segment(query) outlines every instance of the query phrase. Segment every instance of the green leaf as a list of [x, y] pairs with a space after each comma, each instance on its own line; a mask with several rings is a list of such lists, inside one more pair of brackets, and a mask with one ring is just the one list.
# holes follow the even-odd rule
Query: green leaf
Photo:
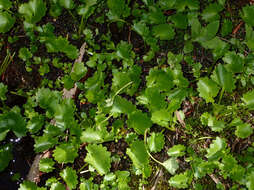
[[192, 52], [194, 47], [191, 41], [186, 41], [184, 46], [184, 50], [183, 48], [185, 54], [191, 53]]
[[223, 61], [228, 64], [226, 66], [227, 70], [228, 70], [234, 73], [239, 73], [243, 72], [244, 68], [244, 57], [240, 54], [241, 55], [234, 53], [236, 52], [227, 52], [223, 58]]
[[197, 178], [201, 178], [207, 175], [207, 174], [211, 174], [214, 171], [215, 165], [213, 162], [205, 161], [199, 158], [200, 159], [196, 159], [192, 166], [194, 169], [194, 177]]
[[29, 23], [34, 24], [38, 22], [42, 19], [43, 16], [45, 16], [47, 8], [46, 9], [46, 4], [42, 1], [44, 0], [31, 0], [27, 3], [23, 3], [25, 4], [20, 5], [18, 12], [24, 16], [25, 17], [25, 21]]
[[158, 88], [158, 90], [163, 91], [168, 91], [174, 86], [173, 81], [173, 76], [169, 73], [166, 72], [162, 70], [156, 69], [152, 68], [154, 69], [150, 69], [149, 74], [146, 78], [147, 84], [146, 82], [147, 87], [151, 87]]
[[200, 35], [202, 28], [202, 27], [198, 19], [199, 18], [193, 18], [191, 21], [190, 26], [191, 24], [191, 35], [193, 39], [197, 39]]
[[55, 160], [59, 163], [73, 163], [75, 159], [78, 155], [78, 150], [77, 146], [76, 146], [71, 143], [63, 143], [58, 146], [57, 146], [53, 152], [53, 156]]
[[170, 180], [168, 181], [170, 185], [171, 186], [177, 188], [188, 188], [190, 182], [192, 178], [190, 170], [188, 170], [183, 173], [178, 174], [170, 178]]
[[130, 180], [130, 172], [128, 171], [116, 171], [115, 173], [117, 177], [118, 187], [119, 190], [130, 190], [130, 188], [128, 184]]
[[144, 38], [148, 36], [149, 36], [150, 32], [149, 28], [146, 24], [145, 22], [141, 21], [139, 22], [134, 23], [133, 28], [134, 31], [138, 33], [138, 34]]
[[224, 19], [223, 22], [221, 30], [221, 35], [224, 37], [230, 34], [231, 33], [232, 33], [233, 26], [232, 21], [228, 19]]
[[12, 17], [9, 13], [5, 12], [0, 12], [0, 33], [4, 33], [9, 31], [13, 26], [15, 22], [15, 18]]
[[188, 20], [186, 15], [181, 13], [177, 13], [173, 15], [170, 17], [170, 19], [174, 24], [176, 28], [185, 29], [187, 28], [188, 24]]
[[60, 94], [56, 91], [51, 91], [50, 89], [46, 88], [42, 88], [38, 89], [38, 90], [36, 94], [36, 100], [40, 106], [40, 107], [44, 109], [48, 109], [53, 107], [59, 102], [61, 98]]
[[217, 20], [221, 19], [220, 18], [219, 12], [223, 10], [223, 6], [222, 6], [217, 3], [214, 3], [210, 4], [203, 10], [202, 17], [206, 22], [211, 22]]
[[201, 120], [202, 124], [204, 125], [208, 125], [212, 130], [213, 131], [219, 132], [223, 130], [225, 128], [225, 124], [224, 121], [220, 120], [217, 120], [216, 117], [215, 117], [210, 114], [206, 112], [203, 115], [202, 113]]
[[110, 20], [119, 20], [117, 19], [128, 17], [130, 14], [130, 9], [126, 3], [125, 5], [125, 0], [107, 0], [107, 4], [110, 11], [107, 16], [108, 16]]
[[114, 98], [114, 102], [112, 106], [111, 112], [114, 113], [122, 113], [129, 114], [136, 110], [135, 106], [130, 102], [126, 100], [126, 99], [119, 96], [117, 96]]
[[240, 138], [246, 138], [250, 136], [253, 132], [253, 129], [250, 124], [244, 123], [242, 124], [237, 125], [236, 132], [235, 130], [235, 135]]
[[[126, 85], [129, 85], [119, 93], [118, 94], [126, 93], [131, 96], [135, 93], [138, 88], [141, 81], [140, 77], [141, 71], [141, 67], [137, 65], [133, 65], [132, 67], [127, 70], [129, 71], [119, 70], [112, 70], [113, 75], [112, 84], [111, 88], [113, 92], [116, 92], [121, 89]], [[130, 85], [127, 84], [131, 82], [133, 83]]]
[[66, 167], [63, 171], [60, 172], [60, 175], [63, 179], [67, 185], [70, 190], [75, 189], [76, 189], [78, 182], [78, 177], [75, 170], [70, 167]]
[[213, 141], [210, 145], [209, 149], [207, 149], [207, 152], [206, 157], [210, 160], [214, 160], [220, 158], [222, 155], [222, 151], [225, 150], [227, 145], [224, 139], [219, 137], [216, 137], [215, 141], [214, 139]]
[[166, 22], [166, 18], [163, 13], [162, 10], [161, 10], [156, 6], [151, 6], [149, 7], [149, 11], [146, 15], [145, 13], [144, 20], [150, 24], [162, 24]]
[[254, 90], [253, 90], [251, 91], [250, 91], [244, 94], [242, 98], [242, 99], [246, 106], [249, 110], [254, 110]]
[[203, 77], [205, 78], [200, 78], [197, 84], [198, 88], [197, 89], [199, 93], [199, 96], [205, 99], [207, 103], [212, 102], [214, 102], [214, 99], [212, 98], [216, 97], [219, 91], [219, 88], [216, 83], [207, 77]]
[[133, 164], [137, 169], [141, 171], [145, 178], [149, 177], [151, 172], [149, 164], [149, 157], [147, 152], [143, 141], [141, 141], [137, 140], [132, 143], [130, 148], [127, 148], [126, 153], [131, 159], [133, 163]]
[[46, 173], [50, 172], [54, 170], [54, 166], [55, 162], [50, 158], [42, 158], [41, 160], [40, 158], [39, 166], [39, 170], [43, 172], [47, 172]]
[[215, 69], [211, 77], [212, 79], [226, 91], [228, 92], [232, 92], [235, 88], [235, 78], [234, 80], [233, 75], [230, 71], [229, 73], [222, 64], [219, 64]]
[[20, 49], [19, 50], [19, 55], [18, 55], [20, 59], [24, 60], [22, 61], [28, 61], [31, 57], [32, 59], [33, 54], [30, 52], [28, 48], [24, 48], [24, 47]]
[[62, 184], [58, 182], [54, 182], [56, 183], [52, 183], [50, 187], [50, 190], [66, 190], [66, 187]]
[[192, 11], [200, 9], [199, 8], [199, 1], [197, 0], [182, 0], [180, 1], [176, 0], [174, 5], [175, 9], [176, 9], [181, 12], [183, 11], [187, 8]]
[[171, 158], [163, 162], [163, 165], [168, 172], [172, 175], [174, 175], [177, 170], [179, 167], [179, 165], [177, 160], [174, 156], [173, 158]]
[[216, 35], [216, 37], [208, 41], [204, 42], [202, 42], [202, 46], [207, 49], [212, 49], [213, 51], [213, 56], [215, 60], [217, 60], [223, 56], [227, 52], [229, 48], [229, 44], [223, 41], [218, 37]]
[[246, 178], [246, 185], [248, 189], [249, 190], [253, 190], [254, 188], [254, 179], [253, 181], [254, 177], [254, 171], [253, 171], [249, 173]]
[[152, 115], [151, 120], [155, 123], [162, 126], [167, 127], [169, 127], [169, 122], [172, 118], [172, 113], [170, 112], [166, 109], [162, 109], [157, 111], [152, 112]]
[[150, 119], [147, 115], [148, 114], [141, 112], [143, 111], [136, 111], [132, 113], [128, 116], [128, 118], [127, 123], [128, 127], [132, 128], [139, 134], [144, 134], [145, 130], [150, 128], [152, 125], [152, 123]]
[[67, 187], [65, 187], [67, 186], [61, 183], [57, 181], [61, 179], [60, 178], [56, 179], [55, 177], [50, 177], [52, 178], [47, 179], [45, 186], [47, 186], [47, 187], [51, 189], [49, 190], [66, 190]]
[[82, 180], [82, 183], [81, 181], [79, 189], [82, 190], [99, 190], [99, 185], [95, 184], [90, 180]]
[[68, 58], [72, 59], [72, 60], [77, 58], [78, 56], [78, 50], [75, 45], [71, 45], [67, 39], [61, 36], [59, 37], [51, 36], [46, 38], [45, 41], [41, 40], [41, 41], [45, 42], [46, 47], [48, 52], [51, 53], [56, 53], [60, 52], [65, 53]]
[[98, 4], [97, 3], [97, 0], [87, 0], [86, 2], [85, 0], [85, 5], [81, 4], [83, 5], [79, 6], [77, 10], [78, 14], [83, 16], [87, 19], [94, 11], [94, 7], [93, 9], [94, 5]]
[[175, 145], [169, 149], [168, 149], [167, 153], [169, 156], [176, 157], [180, 157], [184, 155], [185, 155], [185, 153], [186, 147], [184, 145], [178, 144], [179, 145]]
[[176, 2], [176, 0], [169, 1], [167, 0], [159, 0], [158, 3], [160, 7], [164, 10], [172, 9]]
[[69, 99], [65, 99], [59, 104], [55, 105], [54, 109], [54, 113], [55, 123], [57, 127], [61, 129], [63, 131], [67, 128], [71, 128], [72, 125], [74, 125], [74, 117], [75, 105], [73, 100], [68, 98]]
[[151, 111], [160, 110], [166, 107], [165, 97], [166, 96], [161, 93], [160, 93], [158, 89], [153, 87], [154, 88], [146, 88], [145, 92], [137, 98], [140, 104], [143, 104], [147, 106]]
[[219, 29], [220, 23], [220, 21], [214, 21], [210, 23], [205, 27], [201, 29], [200, 33], [197, 34], [196, 38], [194, 38], [194, 41], [196, 41], [200, 43], [203, 43], [212, 39], [215, 37]]
[[41, 152], [42, 152], [49, 149], [50, 148], [52, 148], [56, 143], [57, 145], [58, 140], [55, 138], [50, 137], [52, 136], [46, 135], [42, 135], [44, 136], [40, 136], [36, 138], [35, 139], [34, 149], [36, 153]]
[[82, 133], [80, 139], [82, 142], [93, 143], [101, 143], [103, 142], [112, 140], [113, 134], [112, 132], [108, 132], [106, 128], [107, 127], [102, 127], [98, 126], [98, 128], [88, 128], [84, 131]]
[[37, 187], [35, 183], [30, 181], [23, 181], [23, 182], [20, 186], [18, 190], [46, 190], [46, 188], [41, 188]]
[[151, 136], [147, 139], [147, 143], [150, 151], [153, 152], [158, 153], [156, 152], [160, 152], [163, 149], [165, 141], [164, 140], [164, 135], [161, 133], [156, 133], [155, 132], [151, 133]]
[[7, 145], [0, 146], [0, 172], [4, 171], [7, 166], [8, 168], [9, 163], [12, 159], [13, 158], [12, 153], [12, 145], [10, 144], [5, 144]]
[[253, 51], [254, 49], [254, 34], [253, 27], [247, 24], [245, 24], [245, 31], [246, 33], [245, 38], [245, 42], [249, 49]]
[[82, 134], [80, 138], [82, 142], [93, 143], [100, 143], [104, 141], [104, 137], [105, 135], [103, 131], [98, 130], [91, 128], [87, 128], [86, 130], [82, 132]]
[[246, 23], [247, 24], [253, 27], [254, 25], [254, 19], [253, 21], [254, 13], [254, 5], [249, 5], [251, 6], [246, 6], [242, 8], [241, 18], [242, 16], [242, 18]]
[[59, 0], [59, 4], [63, 7], [67, 9], [71, 9], [74, 8], [74, 1], [72, 0]]
[[3, 101], [7, 99], [6, 96], [7, 91], [8, 93], [8, 87], [1, 82], [0, 83], [0, 99]]
[[87, 162], [95, 168], [100, 175], [103, 175], [109, 173], [111, 165], [111, 163], [110, 152], [108, 152], [106, 147], [103, 147], [100, 143], [100, 145], [93, 144], [89, 144], [86, 148], [88, 152], [86, 157], [85, 160]]
[[28, 128], [29, 132], [34, 133], [36, 133], [43, 127], [44, 123], [44, 119], [45, 119], [43, 115], [38, 115], [40, 114], [36, 115], [29, 120], [27, 124], [27, 130]]
[[88, 78], [85, 83], [85, 88], [86, 90], [85, 95], [89, 102], [94, 103], [96, 103], [102, 100], [104, 97], [105, 90], [102, 90], [103, 86], [104, 88], [104, 83], [105, 73], [97, 71], [98, 72], [95, 72], [93, 76]]
[[87, 68], [83, 65], [85, 64], [81, 62], [79, 63], [75, 63], [73, 67], [73, 69], [70, 76], [71, 76], [71, 79], [75, 81], [79, 81], [81, 79], [86, 75], [87, 71]]
[[132, 45], [127, 42], [123, 41], [121, 41], [117, 46], [116, 50], [117, 50], [116, 54], [119, 58], [124, 59], [130, 59], [131, 57], [131, 53]]
[[172, 40], [174, 38], [175, 34], [174, 28], [173, 28], [171, 24], [159, 24], [161, 25], [157, 25], [153, 26], [152, 31], [152, 32], [155, 37], [160, 39], [161, 40]]
[[18, 138], [25, 136], [27, 131], [26, 126], [25, 120], [24, 119], [20, 113], [17, 113], [13, 111], [10, 111], [3, 114], [0, 114], [0, 133], [5, 131], [8, 130], [12, 130]]
[[5, 10], [3, 9], [7, 10], [11, 8], [12, 6], [12, 2], [9, 0], [0, 0], [0, 10]]

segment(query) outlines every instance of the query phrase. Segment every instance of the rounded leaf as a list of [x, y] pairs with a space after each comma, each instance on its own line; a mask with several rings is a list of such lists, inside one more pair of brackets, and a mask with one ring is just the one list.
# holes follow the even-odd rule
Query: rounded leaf
[[9, 31], [13, 26], [15, 22], [15, 18], [12, 17], [9, 13], [5, 12], [0, 12], [0, 33], [4, 33]]

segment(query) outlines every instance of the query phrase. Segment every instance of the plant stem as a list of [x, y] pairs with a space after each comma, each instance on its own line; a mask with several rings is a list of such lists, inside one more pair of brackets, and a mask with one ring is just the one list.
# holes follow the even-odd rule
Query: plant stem
[[223, 90], [221, 90], [218, 104], [220, 104], [222, 99], [222, 97], [224, 93], [224, 88], [221, 89]]
[[79, 26], [78, 36], [80, 37], [82, 29], [83, 29], [84, 21], [84, 15], [82, 15], [81, 22]]
[[85, 163], [78, 171], [77, 173], [80, 173], [88, 164], [89, 163]]
[[148, 150], [146, 142], [147, 142], [147, 133], [148, 129], [146, 129], [144, 136], [144, 144], [146, 151], [151, 158], [153, 160], [157, 163], [163, 166], [163, 163], [159, 161], [152, 156]]

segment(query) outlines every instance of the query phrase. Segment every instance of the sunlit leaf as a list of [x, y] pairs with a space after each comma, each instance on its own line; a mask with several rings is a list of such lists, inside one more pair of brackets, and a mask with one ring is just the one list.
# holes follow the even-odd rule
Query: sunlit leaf
[[132, 128], [139, 134], [144, 134], [145, 130], [151, 127], [152, 125], [152, 123], [150, 119], [147, 115], [147, 114], [140, 111], [136, 111], [132, 113], [128, 116], [128, 118], [127, 123], [128, 127]]
[[7, 99], [6, 96], [7, 91], [8, 93], [8, 87], [1, 82], [0, 85], [0, 99], [3, 101]]
[[86, 148], [88, 152], [86, 157], [85, 160], [87, 162], [93, 166], [97, 171], [100, 175], [107, 174], [110, 170], [111, 164], [110, 152], [107, 151], [106, 147], [101, 146], [103, 145], [89, 144]]
[[242, 99], [244, 102], [246, 106], [249, 110], [254, 110], [254, 90], [250, 91], [244, 94], [242, 98]]
[[175, 34], [174, 27], [173, 29], [172, 25], [168, 24], [159, 24], [161, 25], [157, 25], [152, 28], [152, 32], [155, 37], [160, 39], [161, 40], [172, 40], [174, 38]]
[[39, 166], [39, 170], [43, 172], [47, 172], [46, 173], [50, 172], [54, 170], [54, 165], [55, 163], [52, 159], [48, 158], [44, 158], [40, 160]]
[[31, 0], [27, 3], [23, 3], [25, 4], [20, 5], [19, 10], [18, 10], [20, 14], [22, 14], [25, 18], [25, 20], [29, 23], [34, 24], [38, 22], [42, 19], [43, 16], [45, 16], [47, 8], [46, 7], [46, 3], [43, 2], [43, 0]]
[[210, 160], [212, 160], [220, 158], [222, 155], [222, 151], [225, 150], [225, 149], [227, 145], [224, 139], [219, 137], [216, 137], [215, 141], [214, 139], [211, 145], [210, 143], [210, 146], [208, 150], [207, 148], [207, 152], [206, 157]]
[[250, 124], [244, 123], [243, 124], [237, 125], [236, 132], [235, 130], [235, 135], [240, 138], [246, 138], [250, 136], [253, 132], [253, 129]]
[[40, 136], [36, 138], [35, 139], [34, 149], [36, 153], [41, 152], [42, 152], [49, 149], [50, 148], [52, 148], [56, 143], [57, 145], [58, 140], [55, 138], [53, 138], [47, 135], [42, 135], [44, 136]]
[[199, 95], [199, 96], [205, 99], [207, 103], [210, 102], [214, 102], [214, 99], [212, 98], [216, 97], [219, 91], [219, 88], [215, 82], [210, 79], [206, 77], [204, 78], [200, 78], [197, 84], [198, 86], [197, 91], [198, 89]]
[[202, 14], [202, 18], [207, 22], [209, 22], [217, 20], [220, 18], [219, 12], [223, 10], [223, 6], [220, 5], [216, 3], [212, 3], [210, 4], [203, 10]]
[[219, 64], [215, 69], [212, 76], [211, 77], [212, 79], [226, 91], [228, 92], [232, 92], [235, 88], [235, 78], [234, 80], [233, 75], [230, 71], [229, 73], [222, 64]]
[[60, 172], [60, 175], [63, 179], [67, 185], [70, 190], [75, 189], [76, 189], [76, 187], [78, 183], [78, 177], [75, 170], [70, 167], [66, 167], [65, 169]]
[[254, 5], [249, 5], [251, 6], [246, 6], [242, 8], [242, 11], [241, 16], [246, 23], [251, 26], [254, 26], [254, 19], [253, 21], [254, 13]]
[[0, 0], [0, 10], [5, 10], [3, 9], [7, 10], [11, 8], [12, 6], [12, 2], [9, 0]]
[[78, 152], [78, 150], [77, 146], [76, 146], [71, 143], [63, 143], [56, 147], [54, 151], [53, 150], [53, 155], [55, 160], [60, 163], [73, 163], [75, 159], [78, 155], [77, 150]]
[[148, 155], [143, 141], [134, 141], [131, 145], [131, 147], [129, 148], [127, 148], [126, 153], [131, 159], [133, 163], [134, 166], [141, 171], [144, 176], [145, 177], [149, 177], [151, 172], [149, 165], [149, 157]]
[[0, 172], [4, 171], [4, 169], [8, 166], [10, 161], [11, 161], [13, 157], [12, 152], [12, 145], [10, 144], [5, 144], [7, 145], [0, 146]]
[[177, 170], [179, 167], [179, 165], [176, 158], [174, 157], [172, 158], [171, 158], [163, 162], [163, 165], [168, 172], [172, 175], [174, 175]]
[[188, 188], [190, 181], [192, 178], [190, 170], [188, 170], [183, 173], [178, 174], [170, 178], [170, 180], [168, 181], [171, 186], [177, 188]]
[[152, 132], [150, 137], [148, 137], [147, 142], [149, 148], [151, 152], [159, 152], [163, 149], [165, 141], [164, 143], [164, 135], [161, 133], [156, 133]]
[[14, 18], [7, 12], [0, 12], [0, 33], [4, 33], [9, 31], [13, 26], [15, 22], [15, 18]]
[[178, 144], [179, 145], [175, 145], [169, 149], [168, 149], [167, 153], [169, 156], [176, 157], [180, 157], [184, 155], [185, 155], [185, 153], [186, 147], [184, 145]]
[[77, 81], [78, 81], [85, 76], [85, 75], [87, 71], [87, 69], [84, 65], [84, 63], [80, 62], [82, 63], [75, 63], [73, 67], [73, 69], [70, 75], [72, 80]]

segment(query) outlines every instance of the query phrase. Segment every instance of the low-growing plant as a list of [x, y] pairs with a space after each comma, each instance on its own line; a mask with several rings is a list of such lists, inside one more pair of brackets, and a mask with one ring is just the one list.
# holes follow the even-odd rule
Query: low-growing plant
[[[79, 0], [40, 0], [18, 1], [0, 0], [0, 31], [2, 35], [0, 55], [8, 49], [6, 57], [1, 60], [0, 75], [6, 74], [8, 78], [2, 77], [0, 87], [0, 172], [7, 171], [14, 156], [15, 145], [9, 138], [27, 138], [34, 145], [31, 154], [36, 154], [36, 169], [32, 181], [22, 180], [25, 176], [14, 175], [21, 181], [19, 190], [51, 189], [49, 190], [79, 189], [127, 190], [132, 189], [254, 189], [253, 145], [254, 69], [253, 42], [254, 38], [253, 7], [252, 3], [234, 2], [223, 0], [210, 1], [196, 0], [169, 1], [165, 0], [144, 0], [140, 1], [120, 0]], [[20, 77], [20, 81], [10, 80], [11, 76]], [[8, 71], [7, 67], [13, 62], [12, 68]], [[16, 57], [9, 52], [18, 52]], [[16, 72], [11, 73], [17, 64]], [[19, 97], [21, 101], [12, 100]]]

